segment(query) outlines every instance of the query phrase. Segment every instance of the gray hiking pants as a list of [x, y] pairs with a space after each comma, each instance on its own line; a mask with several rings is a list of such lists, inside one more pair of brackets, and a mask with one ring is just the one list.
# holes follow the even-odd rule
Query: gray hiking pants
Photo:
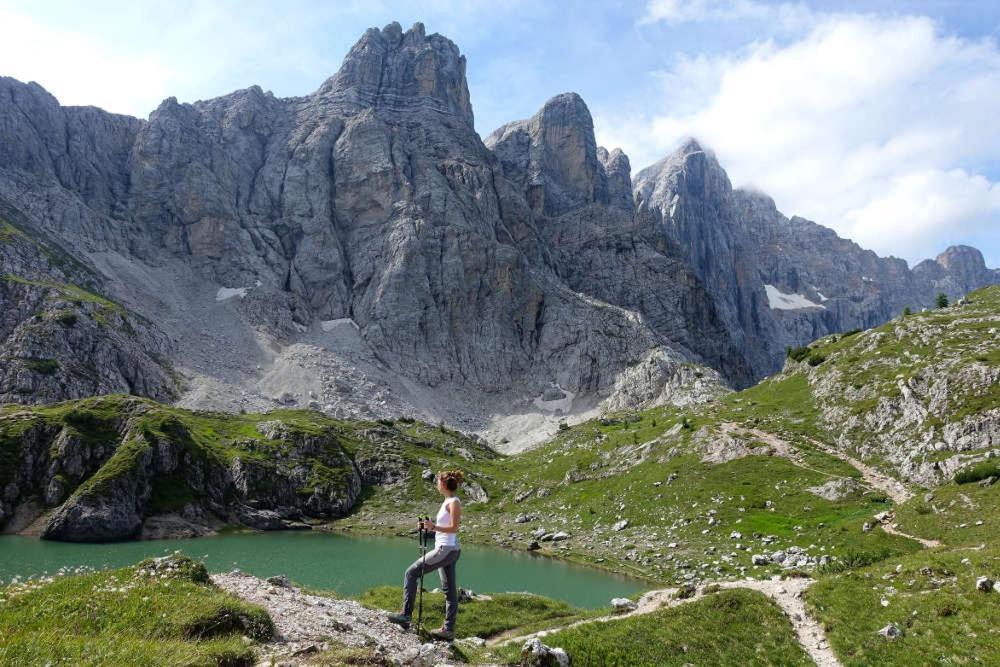
[[450, 631], [454, 631], [458, 602], [458, 591], [456, 579], [456, 563], [460, 556], [460, 548], [455, 546], [439, 546], [426, 553], [425, 558], [416, 560], [406, 571], [404, 581], [403, 613], [408, 616], [412, 615], [416, 594], [417, 586], [422, 573], [426, 574], [440, 568], [440, 576], [443, 590], [446, 597], [445, 620], [444, 627]]

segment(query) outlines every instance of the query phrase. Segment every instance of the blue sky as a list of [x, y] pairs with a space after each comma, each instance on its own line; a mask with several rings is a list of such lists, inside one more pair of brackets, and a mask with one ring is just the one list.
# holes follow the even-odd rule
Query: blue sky
[[692, 135], [714, 150], [736, 186], [755, 187], [773, 196], [782, 211], [816, 220], [876, 251], [918, 261], [956, 242], [979, 246], [992, 267], [1000, 262], [1000, 2], [927, 0], [907, 2], [888, 1], [768, 2], [761, 0], [649, 0], [594, 2], [495, 0], [288, 2], [27, 2], [0, 0], [0, 73], [41, 83], [65, 104], [90, 104], [143, 117], [170, 94], [187, 103], [257, 84], [283, 97], [309, 93], [338, 68], [344, 55], [366, 28], [398, 20], [405, 28], [417, 20], [454, 40], [468, 59], [468, 74], [477, 127], [483, 136], [503, 122], [532, 115], [547, 98], [564, 91], [579, 92], [591, 107], [600, 144], [623, 147], [637, 171], [670, 152], [685, 136]]

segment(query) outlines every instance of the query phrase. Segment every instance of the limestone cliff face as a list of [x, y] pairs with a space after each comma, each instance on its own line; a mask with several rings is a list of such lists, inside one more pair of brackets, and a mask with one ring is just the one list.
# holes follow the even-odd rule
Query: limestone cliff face
[[799, 217], [788, 218], [778, 211], [770, 197], [755, 191], [735, 190], [712, 152], [690, 139], [672, 155], [639, 173], [634, 186], [639, 216], [665, 231], [670, 244], [682, 255], [710, 294], [727, 329], [735, 333], [738, 345], [757, 378], [780, 369], [787, 346], [798, 346], [830, 333], [875, 326], [899, 314], [907, 305], [915, 310], [932, 305], [937, 292], [943, 291], [954, 299], [974, 289], [998, 282], [998, 272], [987, 269], [978, 250], [966, 247], [950, 248], [935, 261], [927, 260], [910, 270], [904, 260], [891, 257], [883, 258], [838, 235], [832, 230]]
[[662, 227], [636, 215], [632, 202], [629, 160], [619, 148], [611, 152], [596, 146], [590, 112], [576, 94], [562, 94], [548, 101], [530, 120], [511, 122], [493, 132], [485, 141], [501, 160], [504, 175], [523, 189], [537, 216], [538, 226], [557, 271], [572, 289], [633, 312], [664, 341], [678, 344], [717, 369], [734, 384], [745, 384], [750, 378], [749, 369], [699, 281], [679, 253], [669, 248], [668, 237]]
[[58, 244], [34, 227], [0, 197], [0, 371], [0, 402], [34, 403], [118, 392], [136, 393], [162, 400], [172, 400], [181, 389], [166, 359], [171, 349], [168, 340], [150, 323], [122, 305], [99, 295], [105, 285], [92, 269], [76, 260]]
[[[341, 69], [310, 96], [280, 99], [255, 87], [191, 105], [168, 98], [144, 121], [62, 106], [37, 86], [4, 80], [0, 106], [1, 143], [10, 147], [0, 168], [0, 193], [37, 219], [39, 226], [84, 253], [105, 273], [110, 290], [168, 332], [181, 363], [216, 381], [255, 382], [254, 363], [328, 322], [349, 321], [357, 327], [369, 366], [425, 387], [469, 391], [469, 411], [481, 410], [474, 393], [533, 397], [552, 385], [597, 400], [611, 391], [619, 373], [657, 347], [677, 361], [720, 361], [725, 345], [696, 345], [703, 322], [713, 323], [712, 306], [681, 264], [630, 238], [631, 201], [627, 158], [619, 152], [598, 157], [589, 112], [577, 95], [560, 96], [540, 112], [536, 151], [525, 159], [523, 172], [503, 164], [475, 133], [463, 58], [454, 43], [417, 25], [405, 32], [393, 24], [367, 32], [348, 54]], [[199, 279], [209, 294], [220, 286], [240, 291], [236, 301], [191, 315]], [[583, 256], [570, 260], [571, 244], [584, 245], [602, 243], [600, 275], [587, 276]], [[630, 284], [674, 277], [680, 286], [633, 296]], [[91, 119], [67, 148], [55, 138], [74, 133], [83, 116]], [[549, 225], [563, 213], [575, 216], [562, 232]], [[616, 275], [632, 261], [616, 248], [638, 259], [625, 283]], [[653, 323], [646, 323], [633, 306], [647, 300]], [[536, 202], [532, 182], [542, 180], [545, 196]]]

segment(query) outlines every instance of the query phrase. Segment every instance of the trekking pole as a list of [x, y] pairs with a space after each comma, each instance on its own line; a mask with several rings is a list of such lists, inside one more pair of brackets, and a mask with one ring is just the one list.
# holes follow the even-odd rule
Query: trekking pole
[[426, 549], [425, 533], [424, 521], [429, 520], [429, 516], [419, 517], [419, 527], [418, 534], [420, 542], [421, 558], [421, 566], [419, 583], [418, 598], [417, 636], [419, 636], [422, 628], [422, 603], [423, 583], [425, 563]]

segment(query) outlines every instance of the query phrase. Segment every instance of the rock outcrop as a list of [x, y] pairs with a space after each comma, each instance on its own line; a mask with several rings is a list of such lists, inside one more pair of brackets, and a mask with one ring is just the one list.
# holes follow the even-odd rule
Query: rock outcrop
[[[557, 273], [573, 290], [619, 307], [636, 316], [657, 334], [659, 340], [689, 351], [722, 373], [730, 383], [745, 384], [750, 378], [750, 371], [696, 276], [677, 254], [669, 250], [664, 229], [634, 215], [628, 159], [618, 148], [611, 152], [596, 146], [591, 116], [583, 100], [574, 94], [562, 94], [550, 100], [530, 120], [512, 122], [494, 131], [485, 141], [500, 159], [504, 175], [521, 188], [536, 215], [539, 231], [546, 243]], [[660, 359], [672, 357], [670, 377], [684, 357], [661, 349]], [[666, 377], [662, 376], [645, 390], [662, 391]], [[626, 404], [622, 394], [613, 393], [615, 406]], [[639, 377], [633, 373], [627, 383]]]
[[[372, 428], [370, 424], [340, 422], [306, 411], [283, 413], [283, 417], [193, 412], [163, 406], [146, 399], [117, 395], [92, 398], [52, 407], [28, 408], [0, 414], [0, 528], [20, 530], [33, 523], [44, 538], [63, 541], [98, 542], [130, 539], [205, 535], [224, 525], [245, 526], [260, 530], [309, 529], [312, 524], [346, 515], [355, 506], [364, 487], [406, 484], [419, 477], [420, 465], [411, 452], [432, 449], [432, 444], [394, 427]], [[495, 457], [495, 452], [456, 434], [442, 439], [451, 447], [459, 444], [470, 462]], [[472, 479], [469, 492], [476, 488], [485, 499], [485, 490]]]
[[94, 270], [80, 262], [45, 234], [34, 228], [0, 197], [0, 374], [0, 402], [44, 402], [116, 392], [133, 393], [169, 401], [179, 393], [180, 385], [167, 360], [170, 343], [149, 321], [99, 294], [105, 284]]

